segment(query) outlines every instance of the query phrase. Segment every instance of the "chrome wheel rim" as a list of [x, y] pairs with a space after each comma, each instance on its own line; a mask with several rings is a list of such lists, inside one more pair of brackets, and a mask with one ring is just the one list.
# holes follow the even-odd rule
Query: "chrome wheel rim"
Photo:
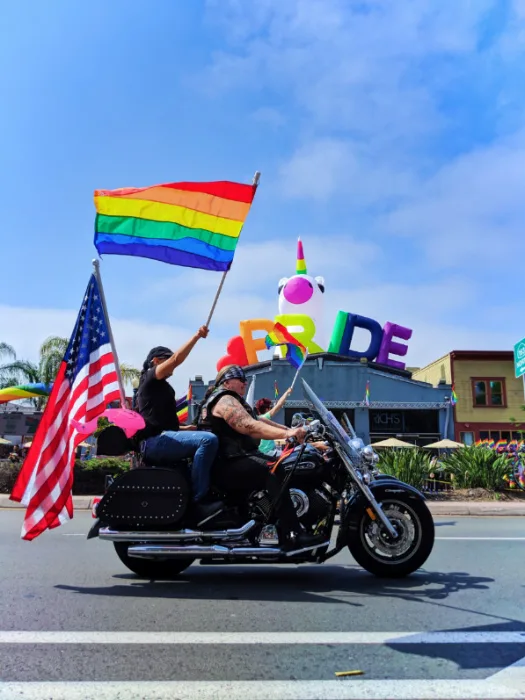
[[422, 526], [419, 518], [413, 509], [405, 503], [400, 501], [390, 500], [382, 504], [383, 511], [387, 516], [399, 535], [397, 538], [392, 538], [386, 531], [378, 519], [373, 520], [368, 517], [364, 517], [361, 522], [360, 533], [361, 541], [365, 548], [372, 557], [381, 563], [395, 565], [400, 564], [411, 558], [420, 545], [422, 537]]

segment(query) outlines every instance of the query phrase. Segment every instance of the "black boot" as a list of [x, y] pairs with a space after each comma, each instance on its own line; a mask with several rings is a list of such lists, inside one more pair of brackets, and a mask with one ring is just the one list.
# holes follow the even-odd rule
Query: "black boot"
[[193, 510], [194, 518], [198, 526], [202, 526], [224, 510], [225, 504], [221, 501], [217, 501], [213, 502], [198, 502], [193, 504]]

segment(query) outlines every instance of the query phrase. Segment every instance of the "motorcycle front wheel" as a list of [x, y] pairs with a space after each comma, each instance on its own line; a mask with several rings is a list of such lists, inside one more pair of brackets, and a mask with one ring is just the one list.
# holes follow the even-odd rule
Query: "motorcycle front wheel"
[[151, 580], [158, 579], [174, 579], [192, 564], [195, 560], [194, 558], [174, 559], [165, 560], [143, 559], [129, 556], [128, 551], [128, 547], [133, 543], [129, 542], [114, 542], [114, 548], [121, 562], [134, 573], [140, 577]]
[[382, 509], [396, 529], [398, 537], [394, 538], [389, 535], [377, 517], [371, 518], [369, 508], [364, 505], [358, 519], [358, 529], [348, 543], [349, 550], [356, 562], [366, 570], [378, 577], [387, 578], [399, 578], [409, 575], [421, 567], [428, 558], [433, 548], [435, 532], [432, 516], [424, 501], [405, 494], [397, 494], [381, 501]]

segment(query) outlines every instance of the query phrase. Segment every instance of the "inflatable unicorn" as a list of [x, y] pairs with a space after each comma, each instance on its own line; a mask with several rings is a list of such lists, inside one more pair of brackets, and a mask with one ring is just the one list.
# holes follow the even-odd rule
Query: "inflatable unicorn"
[[308, 275], [302, 243], [298, 238], [296, 274], [289, 278], [282, 278], [279, 282], [278, 288], [279, 294], [279, 317], [286, 317], [281, 320], [292, 333], [298, 328], [306, 329], [300, 322], [293, 324], [292, 316], [304, 315], [312, 319], [315, 329], [315, 335], [311, 336], [313, 341], [308, 352], [320, 352], [326, 347], [323, 335], [323, 316], [325, 283], [323, 277], [318, 276], [314, 278]]

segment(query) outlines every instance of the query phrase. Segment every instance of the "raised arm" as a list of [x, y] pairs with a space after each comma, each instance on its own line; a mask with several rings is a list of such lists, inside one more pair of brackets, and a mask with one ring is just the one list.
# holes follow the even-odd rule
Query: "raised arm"
[[286, 439], [290, 437], [295, 437], [300, 439], [300, 434], [295, 430], [290, 430], [284, 427], [275, 427], [264, 422], [253, 419], [240, 403], [232, 396], [223, 396], [212, 409], [213, 415], [221, 418], [234, 430], [239, 433], [250, 436], [256, 439], [274, 440], [279, 439]]
[[197, 332], [192, 337], [192, 338], [183, 345], [169, 358], [155, 367], [155, 375], [157, 379], [163, 379], [170, 376], [173, 373], [174, 369], [183, 363], [197, 343], [200, 338], [206, 338], [208, 334], [208, 328], [205, 326], [201, 326]]
[[279, 412], [284, 405], [288, 396], [292, 393], [292, 389], [290, 386], [283, 394], [280, 398], [271, 409], [267, 412], [271, 418]]

